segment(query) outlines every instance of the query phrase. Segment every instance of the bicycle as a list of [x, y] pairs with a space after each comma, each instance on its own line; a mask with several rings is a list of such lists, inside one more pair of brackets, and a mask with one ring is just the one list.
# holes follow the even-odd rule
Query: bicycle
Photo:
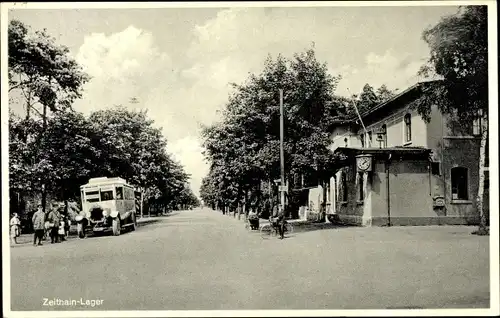
[[[270, 223], [262, 226], [260, 230], [261, 237], [264, 239], [269, 238], [275, 236], [279, 236], [279, 232], [277, 227], [275, 227]], [[286, 222], [285, 221], [284, 228], [284, 234], [288, 233], [289, 234], [293, 233], [294, 228], [293, 227], [290, 223]]]

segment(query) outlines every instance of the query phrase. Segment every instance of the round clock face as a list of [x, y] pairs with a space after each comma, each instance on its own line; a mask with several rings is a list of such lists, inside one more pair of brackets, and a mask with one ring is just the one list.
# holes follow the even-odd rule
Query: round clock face
[[358, 168], [361, 170], [367, 170], [370, 166], [370, 159], [365, 157], [361, 158], [360, 158], [358, 162]]

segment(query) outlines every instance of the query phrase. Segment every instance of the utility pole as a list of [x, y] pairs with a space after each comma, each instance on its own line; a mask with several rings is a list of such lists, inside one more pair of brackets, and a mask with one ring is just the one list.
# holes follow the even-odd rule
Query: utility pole
[[281, 178], [281, 186], [280, 184], [281, 190], [281, 207], [284, 213], [285, 203], [285, 184], [284, 151], [284, 118], [283, 95], [283, 90], [279, 88], [280, 100], [280, 156]]

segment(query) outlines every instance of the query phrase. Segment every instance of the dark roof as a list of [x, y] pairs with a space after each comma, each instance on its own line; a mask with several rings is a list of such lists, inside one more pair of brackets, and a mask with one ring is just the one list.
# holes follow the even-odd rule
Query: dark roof
[[403, 154], [412, 155], [426, 155], [431, 154], [432, 150], [427, 148], [421, 147], [399, 147], [377, 148], [365, 148], [343, 147], [338, 147], [333, 153], [341, 153], [347, 155], [373, 154], [396, 154], [405, 155]]
[[[435, 80], [429, 81], [419, 82], [409, 87], [403, 91], [389, 99], [381, 103], [362, 113], [359, 115], [363, 118], [381, 109], [383, 109], [391, 105], [396, 101], [400, 99], [410, 93], [429, 86], [435, 83], [441, 82], [441, 80]], [[355, 111], [352, 115], [343, 119], [342, 123], [350, 122], [354, 122], [360, 119]]]

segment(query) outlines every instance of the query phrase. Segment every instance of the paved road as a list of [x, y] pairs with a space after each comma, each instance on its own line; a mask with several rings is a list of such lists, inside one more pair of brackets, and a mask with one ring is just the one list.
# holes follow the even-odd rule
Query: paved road
[[[162, 310], [277, 309], [347, 309], [489, 307], [489, 280], [488, 237], [470, 236], [472, 228], [460, 227], [343, 228], [296, 233], [284, 240], [263, 240], [258, 234], [246, 232], [241, 221], [207, 209], [200, 209], [179, 213], [140, 227], [136, 232], [123, 234], [118, 237], [98, 237], [39, 247], [25, 246], [11, 248], [12, 288], [12, 310]], [[43, 306], [43, 298], [103, 300], [101, 306]]]

